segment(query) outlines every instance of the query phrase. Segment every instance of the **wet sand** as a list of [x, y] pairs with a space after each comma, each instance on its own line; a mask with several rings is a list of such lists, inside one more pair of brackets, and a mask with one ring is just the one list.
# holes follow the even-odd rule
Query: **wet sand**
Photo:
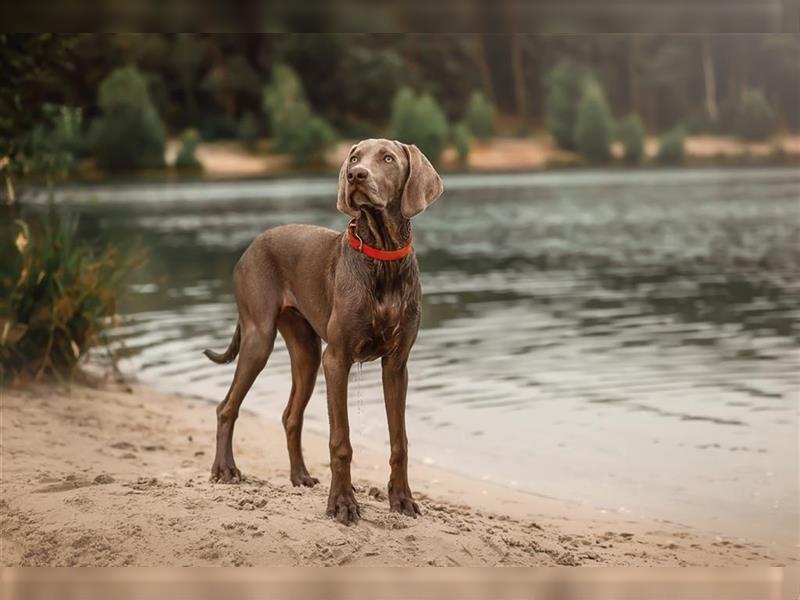
[[283, 433], [276, 414], [274, 422], [244, 410], [236, 427], [235, 446], [237, 461], [247, 480], [235, 486], [208, 482], [214, 435], [214, 410], [212, 404], [157, 393], [141, 386], [106, 382], [90, 386], [45, 384], [2, 390], [2, 521], [0, 557], [3, 566], [177, 566], [200, 565], [311, 566], [336, 565], [383, 566], [683, 565], [728, 566], [797, 564], [756, 544], [745, 544], [674, 524], [629, 520], [563, 501], [527, 494], [465, 478], [425, 465], [411, 464], [410, 479], [424, 515], [417, 519], [390, 513], [385, 495], [388, 456], [373, 449], [355, 447], [353, 478], [363, 518], [357, 526], [345, 527], [324, 516], [329, 478], [326, 438], [309, 432], [303, 437], [307, 464], [322, 483], [312, 489], [291, 487]]

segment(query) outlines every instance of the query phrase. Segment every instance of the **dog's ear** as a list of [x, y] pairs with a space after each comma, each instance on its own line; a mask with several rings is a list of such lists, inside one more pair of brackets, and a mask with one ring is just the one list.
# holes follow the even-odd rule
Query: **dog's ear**
[[439, 198], [443, 191], [443, 183], [441, 178], [429, 161], [416, 145], [402, 144], [404, 150], [408, 159], [408, 176], [401, 197], [401, 212], [403, 216], [410, 219], [423, 211], [431, 204]]
[[337, 210], [351, 217], [358, 217], [358, 213], [353, 207], [350, 202], [350, 199], [347, 193], [347, 185], [346, 176], [350, 155], [356, 146], [352, 146], [344, 160], [340, 170], [339, 176], [337, 202]]

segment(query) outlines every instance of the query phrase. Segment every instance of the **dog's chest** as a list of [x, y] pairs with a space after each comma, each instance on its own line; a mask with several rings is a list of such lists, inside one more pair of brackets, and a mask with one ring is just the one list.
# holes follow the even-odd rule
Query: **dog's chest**
[[359, 362], [365, 362], [389, 355], [400, 349], [408, 338], [410, 328], [417, 328], [419, 309], [419, 290], [416, 278], [395, 278], [381, 281], [374, 285], [364, 297], [359, 312], [359, 323], [354, 333], [353, 346], [354, 358]]

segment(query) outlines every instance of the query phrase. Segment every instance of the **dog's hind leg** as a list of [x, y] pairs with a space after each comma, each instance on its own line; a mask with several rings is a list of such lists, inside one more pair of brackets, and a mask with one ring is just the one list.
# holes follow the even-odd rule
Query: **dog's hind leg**
[[313, 392], [321, 360], [321, 340], [307, 321], [292, 308], [281, 312], [278, 321], [278, 329], [285, 341], [290, 355], [292, 375], [292, 386], [289, 400], [282, 418], [286, 436], [290, 462], [290, 479], [294, 486], [302, 485], [311, 487], [320, 482], [318, 479], [310, 476], [303, 459], [301, 441], [304, 411]]
[[211, 474], [211, 480], [229, 483], [237, 483], [241, 481], [241, 474], [234, 461], [232, 443], [234, 426], [242, 402], [257, 376], [265, 366], [273, 347], [276, 334], [275, 317], [268, 321], [256, 324], [250, 323], [243, 323], [241, 334], [242, 338], [238, 361], [232, 383], [224, 401], [217, 406], [217, 429], [216, 452]]

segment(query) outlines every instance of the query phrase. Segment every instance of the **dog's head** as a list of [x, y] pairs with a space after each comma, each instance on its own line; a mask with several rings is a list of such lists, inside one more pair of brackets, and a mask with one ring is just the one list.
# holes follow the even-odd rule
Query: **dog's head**
[[442, 180], [430, 162], [416, 146], [385, 139], [368, 139], [355, 144], [351, 149], [340, 170], [337, 209], [352, 217], [356, 217], [362, 208], [389, 211], [397, 210], [404, 217], [410, 219], [421, 212], [444, 192]]

